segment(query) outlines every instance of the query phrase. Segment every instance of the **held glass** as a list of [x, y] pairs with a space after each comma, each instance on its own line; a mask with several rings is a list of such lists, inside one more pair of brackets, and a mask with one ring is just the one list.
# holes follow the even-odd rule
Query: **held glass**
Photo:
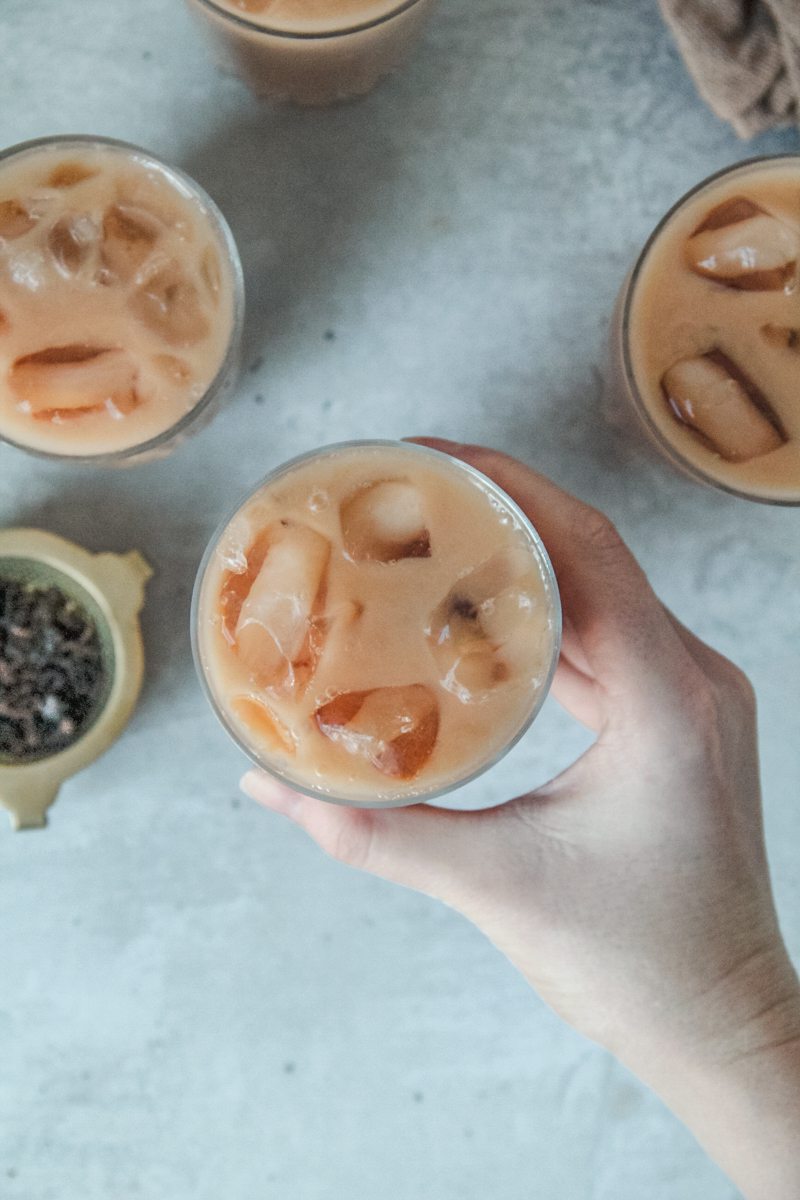
[[[534, 721], [550, 687], [560, 649], [561, 615], [557, 584], [547, 552], [528, 518], [495, 483], [459, 460], [422, 446], [388, 440], [336, 444], [298, 457], [272, 471], [223, 521], [204, 552], [193, 595], [191, 629], [196, 668], [207, 698], [226, 731], [256, 765], [301, 792], [338, 803], [369, 807], [419, 803], [450, 792], [486, 771], [514, 745]], [[287, 630], [285, 600], [294, 591], [308, 616], [308, 636]], [[279, 664], [275, 667], [275, 645], [296, 647]]]

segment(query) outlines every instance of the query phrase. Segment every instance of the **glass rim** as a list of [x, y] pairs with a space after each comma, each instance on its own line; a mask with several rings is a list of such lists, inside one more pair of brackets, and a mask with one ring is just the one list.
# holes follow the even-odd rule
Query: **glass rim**
[[232, 323], [226, 351], [215, 374], [200, 399], [174, 423], [147, 440], [120, 449], [89, 454], [71, 454], [39, 449], [0, 433], [0, 442], [40, 459], [61, 463], [102, 466], [133, 460], [157, 450], [188, 429], [201, 414], [218, 398], [237, 362], [244, 324], [245, 306], [244, 274], [238, 248], [227, 220], [219, 207], [202, 186], [180, 168], [170, 164], [152, 152], [134, 143], [102, 135], [84, 134], [57, 134], [32, 139], [9, 146], [0, 151], [0, 166], [9, 158], [55, 145], [94, 146], [126, 152], [154, 165], [199, 203], [209, 220], [219, 245], [225, 250], [232, 277]]
[[415, 7], [423, 0], [401, 0], [389, 11], [371, 19], [356, 23], [343, 29], [320, 31], [297, 31], [273, 28], [239, 15], [224, 7], [215, 0], [195, 0], [199, 5], [208, 9], [217, 15], [253, 32], [272, 37], [282, 38], [292, 41], [305, 41], [334, 40], [381, 26]]
[[800, 505], [800, 496], [794, 499], [760, 495], [721, 481], [690, 461], [670, 442], [652, 417], [643, 400], [635, 375], [630, 347], [630, 328], [636, 288], [648, 256], [654, 245], [669, 223], [686, 204], [706, 188], [727, 177], [755, 167], [777, 165], [783, 162], [795, 163], [800, 168], [800, 152], [788, 152], [779, 154], [751, 157], [717, 170], [694, 185], [672, 204], [656, 225], [645, 242], [624, 285], [620, 326], [621, 358], [625, 382], [638, 416], [667, 458], [698, 482], [742, 499], [777, 507], [795, 507]]
[[[540, 535], [531, 520], [514, 500], [492, 479], [476, 468], [453, 455], [414, 442], [390, 439], [356, 439], [326, 445], [300, 454], [280, 464], [249, 489], [226, 514], [216, 527], [203, 553], [194, 583], [190, 612], [190, 629], [192, 653], [196, 672], [207, 701], [228, 736], [253, 764], [279, 782], [302, 794], [346, 807], [365, 808], [395, 808], [433, 801], [466, 786], [491, 769], [509, 753], [531, 727], [539, 714], [550, 691], [560, 654], [563, 624], [561, 600], [557, 579], [550, 557]], [[448, 784], [389, 800], [355, 799], [325, 791], [293, 779], [259, 756], [243, 739], [225, 713], [212, 688], [202, 660], [199, 633], [199, 608], [209, 564], [223, 534], [238, 513], [264, 488], [308, 461], [360, 448], [389, 448], [447, 460], [472, 478], [479, 486], [499, 499], [518, 521], [533, 547], [542, 575], [548, 602], [552, 645], [550, 664], [530, 710], [513, 735], [486, 761], [467, 774]]]

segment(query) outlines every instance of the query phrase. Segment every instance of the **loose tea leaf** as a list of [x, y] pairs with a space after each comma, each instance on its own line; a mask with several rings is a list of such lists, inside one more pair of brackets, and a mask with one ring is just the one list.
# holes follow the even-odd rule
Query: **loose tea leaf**
[[0, 755], [20, 760], [40, 758], [66, 748], [79, 737], [94, 716], [106, 681], [99, 632], [80, 604], [56, 587], [38, 587], [0, 578]]

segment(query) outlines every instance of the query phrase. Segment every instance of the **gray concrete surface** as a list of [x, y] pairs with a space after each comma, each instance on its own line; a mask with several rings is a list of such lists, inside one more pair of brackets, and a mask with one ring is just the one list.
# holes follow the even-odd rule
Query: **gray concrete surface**
[[[201, 552], [222, 511], [278, 461], [315, 445], [348, 437], [429, 432], [485, 441], [514, 451], [611, 513], [680, 618], [751, 672], [760, 698], [767, 830], [780, 912], [793, 953], [800, 958], [798, 757], [798, 529], [796, 513], [747, 504], [694, 487], [649, 459], [603, 416], [604, 341], [614, 294], [636, 249], [666, 206], [702, 175], [747, 155], [799, 148], [793, 131], [741, 144], [699, 102], [651, 0], [443, 0], [413, 66], [366, 101], [318, 114], [262, 106], [216, 69], [179, 0], [4, 1], [0, 10], [0, 145], [52, 132], [98, 132], [142, 143], [196, 175], [227, 212], [245, 259], [250, 299], [246, 369], [231, 407], [170, 461], [119, 474], [57, 468], [0, 447], [0, 523], [41, 525], [98, 549], [142, 548], [156, 568], [144, 621], [149, 665], [143, 700], [124, 740], [64, 790], [46, 831], [15, 836], [0, 827], [0, 1197], [4, 1200], [420, 1200], [732, 1200], [732, 1189], [662, 1106], [598, 1049], [563, 1027], [484, 940], [449, 910], [326, 861], [298, 832], [237, 796], [241, 759], [208, 712], [194, 679], [186, 633], [189, 592]], [[471, 805], [497, 801], [558, 772], [586, 743], [584, 734], [552, 704], [513, 754], [460, 799]]]

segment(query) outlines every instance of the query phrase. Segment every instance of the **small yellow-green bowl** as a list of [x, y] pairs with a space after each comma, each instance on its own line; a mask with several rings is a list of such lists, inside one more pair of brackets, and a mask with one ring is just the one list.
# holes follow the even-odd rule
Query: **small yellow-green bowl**
[[116, 740], [132, 715], [141, 689], [144, 667], [142, 638], [138, 619], [144, 600], [144, 587], [153, 572], [138, 550], [122, 555], [110, 553], [93, 554], [61, 537], [40, 530], [20, 528], [0, 531], [0, 578], [43, 587], [54, 586], [81, 605], [96, 626], [100, 640], [106, 684], [95, 711], [84, 730], [67, 748], [38, 759], [19, 761], [0, 755], [0, 806], [9, 811], [14, 829], [36, 828], [46, 825], [46, 815], [63, 782], [98, 758]]

